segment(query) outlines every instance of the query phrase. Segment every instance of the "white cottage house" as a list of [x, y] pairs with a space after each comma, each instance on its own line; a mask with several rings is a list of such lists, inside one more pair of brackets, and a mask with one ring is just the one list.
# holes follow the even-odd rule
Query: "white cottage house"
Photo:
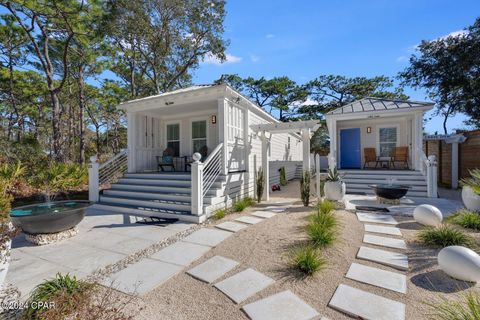
[[423, 133], [423, 122], [424, 114], [433, 108], [433, 103], [373, 98], [367, 97], [336, 109], [326, 114], [326, 120], [330, 138], [329, 168], [337, 167], [344, 176], [347, 184], [347, 193], [371, 193], [370, 184], [378, 183], [394, 182], [411, 185], [408, 196], [427, 197], [436, 197], [436, 182], [432, 181], [437, 176], [427, 169], [435, 166], [435, 159], [427, 159], [422, 149]]
[[[292, 179], [300, 174], [302, 166], [310, 167], [310, 134], [319, 125], [314, 121], [283, 124], [226, 84], [216, 85], [196, 86], [126, 102], [117, 107], [126, 112], [128, 125], [128, 148], [100, 166], [93, 157], [90, 172], [90, 200], [96, 202], [92, 208], [149, 216], [177, 218], [183, 220], [201, 222], [216, 209], [227, 206], [237, 199], [255, 195], [255, 178], [259, 169], [263, 169], [267, 183], [263, 197], [268, 199], [269, 183], [279, 183], [279, 168], [285, 167], [287, 179]], [[99, 187], [111, 182], [111, 187], [99, 193]]]

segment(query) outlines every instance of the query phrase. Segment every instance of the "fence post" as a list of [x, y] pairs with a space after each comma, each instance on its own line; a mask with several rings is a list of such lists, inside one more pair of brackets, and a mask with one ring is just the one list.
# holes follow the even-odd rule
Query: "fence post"
[[89, 187], [89, 201], [96, 202], [98, 202], [99, 198], [99, 165], [97, 161], [97, 156], [95, 155], [91, 157], [90, 158], [90, 162], [91, 161], [88, 167]]
[[192, 157], [194, 161], [191, 165], [191, 214], [199, 216], [203, 214], [203, 175], [204, 163], [200, 162], [201, 154], [195, 153]]
[[316, 178], [316, 183], [317, 201], [320, 202], [321, 198], [321, 189], [320, 172], [321, 168], [320, 167], [320, 156], [321, 155], [317, 154], [315, 156]]
[[434, 197], [434, 198], [438, 197], [438, 183], [437, 178], [438, 180], [437, 173], [437, 163], [435, 155], [430, 155], [428, 158], [429, 162], [429, 166], [428, 169], [430, 177], [429, 177], [428, 181], [429, 183], [428, 188], [429, 192], [428, 196], [430, 197]]

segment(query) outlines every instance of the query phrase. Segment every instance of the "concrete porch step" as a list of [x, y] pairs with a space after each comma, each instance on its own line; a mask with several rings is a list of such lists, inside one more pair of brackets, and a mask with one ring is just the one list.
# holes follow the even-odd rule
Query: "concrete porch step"
[[171, 200], [183, 202], [189, 202], [191, 198], [189, 193], [161, 193], [145, 191], [126, 190], [108, 189], [103, 191], [103, 195], [111, 196], [136, 198], [143, 199]]
[[189, 173], [127, 173], [123, 176], [126, 178], [148, 179], [157, 179], [176, 180], [185, 180], [190, 181], [191, 179], [191, 174]]
[[122, 205], [128, 205], [142, 207], [147, 207], [171, 210], [185, 211], [189, 211], [191, 207], [190, 200], [187, 202], [182, 202], [171, 200], [147, 199], [143, 199], [121, 196], [100, 196], [100, 203], [110, 203]]
[[[138, 184], [134, 184], [116, 183], [112, 185], [110, 190], [124, 190], [128, 191], [151, 192], [155, 192], [162, 193], [184, 195], [186, 194], [191, 195], [191, 190], [190, 186], [188, 187], [177, 187], [146, 185]], [[223, 191], [219, 188], [213, 187], [207, 192], [207, 196], [218, 196], [222, 195]]]
[[99, 202], [101, 203], [96, 203], [89, 207], [89, 210], [101, 210], [113, 212], [118, 213], [123, 213], [132, 215], [148, 217], [169, 218], [173, 218], [178, 219], [182, 221], [198, 223], [205, 221], [205, 216], [196, 216], [191, 214], [190, 211], [186, 212], [187, 211], [166, 210], [162, 209], [147, 207], [132, 206], [103, 203]]
[[370, 169], [341, 169], [340, 168], [339, 173], [343, 174], [356, 175], [392, 175], [390, 176], [397, 175], [402, 175], [409, 176], [422, 175], [421, 171], [415, 170], [392, 170]]
[[[365, 177], [359, 178], [349, 178], [345, 177], [344, 179], [345, 183], [354, 184], [362, 184], [366, 185], [373, 184], [378, 184], [387, 183], [387, 177], [381, 178], [376, 179], [376, 178]], [[425, 180], [423, 179], [415, 179], [417, 180], [409, 179], [396, 179], [396, 183], [401, 184], [405, 184], [413, 186], [426, 186], [427, 184]]]
[[135, 184], [146, 185], [161, 186], [184, 187], [190, 187], [191, 185], [191, 181], [187, 180], [172, 180], [153, 178], [129, 178], [125, 177], [118, 180], [119, 183], [128, 184]]

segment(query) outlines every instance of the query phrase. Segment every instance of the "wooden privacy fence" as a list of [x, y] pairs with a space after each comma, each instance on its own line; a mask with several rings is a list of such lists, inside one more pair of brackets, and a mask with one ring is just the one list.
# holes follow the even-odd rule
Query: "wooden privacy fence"
[[[423, 142], [423, 149], [427, 157], [431, 155], [436, 155], [438, 166], [438, 184], [442, 186], [452, 187], [452, 172], [455, 168], [452, 168], [452, 143], [448, 143], [448, 137], [444, 136], [426, 136]], [[458, 175], [459, 179], [469, 177], [469, 170], [477, 168], [480, 168], [480, 130], [475, 130], [461, 133], [467, 138], [463, 143], [458, 143]]]

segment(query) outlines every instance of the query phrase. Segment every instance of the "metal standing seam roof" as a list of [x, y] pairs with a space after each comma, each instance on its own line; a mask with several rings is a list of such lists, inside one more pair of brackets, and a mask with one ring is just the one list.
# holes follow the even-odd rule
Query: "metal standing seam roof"
[[427, 102], [419, 102], [403, 100], [398, 100], [386, 99], [378, 98], [366, 97], [343, 106], [327, 113], [329, 115], [349, 114], [363, 112], [380, 111], [401, 109], [405, 109], [423, 107], [433, 106], [433, 103]]
[[120, 105], [125, 105], [141, 101], [168, 96], [180, 93], [196, 91], [197, 90], [211, 87], [216, 86], [213, 84], [206, 84], [202, 85], [195, 85], [188, 87], [178, 89], [159, 94], [136, 99], [127, 101], [120, 103]]

